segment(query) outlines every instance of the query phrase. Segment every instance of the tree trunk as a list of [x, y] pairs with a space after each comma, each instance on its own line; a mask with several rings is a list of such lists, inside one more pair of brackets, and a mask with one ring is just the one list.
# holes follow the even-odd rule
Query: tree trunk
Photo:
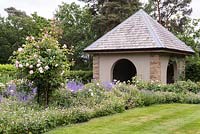
[[161, 25], [161, 20], [160, 7], [160, 0], [157, 0], [157, 5], [158, 17], [158, 21]]
[[40, 100], [39, 102], [40, 98], [40, 90], [38, 86], [37, 93], [37, 103], [40, 104]]
[[49, 89], [46, 89], [45, 92], [45, 105], [47, 109], [49, 102]]

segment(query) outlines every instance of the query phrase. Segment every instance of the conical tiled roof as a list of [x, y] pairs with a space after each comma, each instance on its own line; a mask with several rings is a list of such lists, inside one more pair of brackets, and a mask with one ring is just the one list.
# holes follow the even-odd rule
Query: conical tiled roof
[[188, 46], [183, 42], [180, 40], [165, 28], [152, 18], [145, 12], [142, 10], [140, 10], [134, 14], [113, 29], [109, 32], [93, 43], [84, 50], [86, 52], [95, 52], [126, 51], [138, 51], [143, 50], [141, 51], [150, 50], [166, 50], [169, 52], [171, 52], [194, 53], [194, 51]]

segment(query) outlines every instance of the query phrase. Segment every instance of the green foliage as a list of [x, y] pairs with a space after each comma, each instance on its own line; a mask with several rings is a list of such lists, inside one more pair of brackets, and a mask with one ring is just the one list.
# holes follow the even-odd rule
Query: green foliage
[[[6, 99], [7, 102], [2, 103], [0, 106], [1, 110], [3, 107], [3, 111], [2, 109], [0, 115], [0, 120], [1, 124], [0, 125], [0, 133], [9, 133], [7, 134], [16, 133], [31, 133], [36, 134], [43, 133], [59, 125], [67, 125], [71, 123], [74, 123], [86, 121], [90, 118], [90, 114], [91, 114], [89, 110], [82, 107], [83, 108], [65, 109], [58, 109], [54, 108], [42, 109], [37, 110], [19, 103], [15, 102], [10, 102]], [[13, 106], [11, 108], [10, 104], [11, 105]]]
[[7, 64], [2, 65], [4, 64], [0, 64], [0, 83], [4, 83], [4, 84], [13, 79], [17, 76], [15, 76], [16, 72], [16, 69], [13, 65]]
[[61, 4], [56, 12], [55, 17], [60, 23], [60, 26], [63, 31], [62, 38], [58, 41], [62, 44], [66, 44], [67, 46], [67, 48], [75, 50], [72, 56], [70, 56], [70, 59], [75, 62], [74, 65], [73, 69], [77, 69], [76, 70], [85, 68], [87, 69], [92, 67], [88, 61], [88, 56], [87, 56], [83, 53], [83, 49], [89, 45], [94, 41], [95, 37], [95, 35], [91, 26], [93, 20], [93, 16], [90, 13], [87, 7], [82, 8], [74, 3], [70, 4], [62, 3], [62, 6]]
[[30, 16], [26, 15], [26, 13], [12, 7], [10, 8], [5, 9], [8, 14], [8, 16], [9, 17], [5, 18], [0, 17], [0, 62], [1, 63], [6, 64], [4, 63], [9, 63], [9, 57], [12, 55], [13, 51], [17, 50], [17, 48], [22, 46], [25, 42], [26, 37], [32, 35], [35, 37], [37, 37], [43, 32], [40, 30], [45, 28], [43, 27], [48, 27], [49, 25], [49, 21], [46, 19], [37, 15], [37, 13], [35, 13]]
[[193, 57], [189, 57], [187, 58], [186, 71], [186, 79], [189, 79], [193, 81], [198, 82], [200, 81], [200, 57], [195, 56]]
[[52, 97], [55, 99], [52, 99], [52, 103], [51, 104], [55, 106], [59, 106], [57, 105], [64, 107], [73, 107], [86, 106], [90, 108], [92, 108], [96, 105], [97, 105], [101, 104], [103, 100], [106, 100], [110, 98], [115, 98], [115, 97], [112, 92], [108, 92], [108, 94], [101, 85], [98, 84], [100, 83], [87, 83], [82, 90], [79, 90], [75, 92], [70, 91], [70, 89], [64, 89], [58, 90]]
[[100, 37], [112, 29], [123, 21], [135, 12], [141, 8], [141, 4], [139, 0], [114, 0], [116, 1], [111, 0], [103, 1], [99, 0], [95, 1], [91, 0], [81, 0], [79, 1], [83, 1], [89, 4], [90, 6], [90, 11], [94, 16], [94, 20], [92, 24], [94, 30], [98, 38]]
[[191, 1], [192, 0], [177, 0], [173, 1], [169, 0], [148, 0], [148, 2], [144, 7], [147, 12], [153, 16], [151, 17], [153, 17], [158, 20], [158, 22], [167, 28], [171, 31], [176, 32], [178, 31], [181, 32], [185, 30], [183, 27], [184, 27], [185, 23], [187, 20], [187, 16], [189, 16], [192, 12], [192, 8], [190, 7]]
[[179, 81], [173, 84], [167, 84], [169, 85], [163, 84], [152, 82], [141, 82], [141, 81], [136, 83], [136, 84], [138, 88], [138, 89], [143, 90], [157, 91], [166, 92], [184, 93], [188, 92], [199, 93], [200, 91], [200, 84], [198, 81], [197, 83], [193, 82], [190, 80], [186, 81]]
[[[63, 78], [65, 78], [69, 80], [72, 80], [79, 81], [86, 84], [86, 83], [91, 82], [93, 76], [91, 75], [93, 75], [92, 71], [75, 70], [65, 70], [67, 71], [63, 74]], [[0, 82], [5, 83], [16, 78], [16, 71], [17, 71], [16, 67], [10, 64], [0, 64]]]
[[74, 71], [76, 70], [72, 70], [67, 72], [66, 71], [66, 76], [63, 77], [65, 77], [69, 80], [73, 80], [83, 82], [81, 83], [86, 83], [91, 82], [93, 75], [92, 71], [84, 71], [80, 70]]
[[61, 89], [54, 92], [53, 96], [53, 102], [50, 107], [45, 109], [36, 105], [28, 103], [22, 103], [10, 100], [5, 98], [1, 99], [0, 108], [1, 109], [0, 116], [0, 133], [31, 133], [35, 134], [39, 133], [43, 133], [49, 130], [58, 126], [67, 125], [74, 123], [78, 123], [87, 121], [93, 118], [122, 112], [126, 109], [128, 109], [140, 106], [147, 106], [155, 104], [172, 103], [181, 103], [200, 104], [200, 95], [189, 91], [193, 91], [194, 83], [190, 81], [187, 82], [181, 82], [173, 85], [173, 87], [182, 88], [178, 90], [169, 90], [172, 85], [162, 85], [161, 88], [158, 84], [154, 83], [155, 86], [149, 84], [141, 83], [136, 85], [121, 83], [117, 83], [111, 90], [107, 90], [104, 85], [98, 82], [90, 83], [85, 85], [83, 89], [76, 92], [72, 92], [68, 89]]
[[200, 33], [199, 35], [200, 29], [199, 27], [200, 21], [199, 19], [187, 19], [187, 20], [183, 28], [185, 30], [182, 32], [177, 32], [177, 36], [188, 45], [192, 47], [195, 52], [195, 54], [186, 58], [186, 79], [189, 79], [193, 81], [200, 81], [200, 69], [199, 71], [200, 63], [200, 56], [199, 58], [200, 50], [200, 43], [199, 38], [200, 40]]
[[107, 102], [106, 101], [99, 105], [91, 109], [89, 109], [86, 107], [82, 106], [78, 108], [63, 109], [61, 108], [54, 108], [40, 109], [27, 106], [24, 106], [23, 104], [6, 100], [6, 101], [0, 104], [0, 109], [2, 109], [0, 115], [0, 133], [6, 133], [10, 134], [17, 133], [31, 133], [36, 134], [43, 133], [57, 126], [68, 125], [74, 123], [78, 123], [83, 122], [95, 117], [103, 116], [112, 114], [123, 111], [123, 107], [122, 103], [113, 102], [113, 104], [111, 101]]

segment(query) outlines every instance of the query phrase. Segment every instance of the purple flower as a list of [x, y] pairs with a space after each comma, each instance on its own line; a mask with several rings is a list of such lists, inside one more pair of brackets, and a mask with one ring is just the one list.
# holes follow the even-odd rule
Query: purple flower
[[16, 86], [13, 82], [12, 84], [9, 84], [7, 90], [7, 94], [14, 96], [16, 92]]
[[[26, 102], [32, 100], [36, 94], [37, 90], [37, 88], [32, 88], [32, 92], [27, 92], [17, 91], [17, 87], [14, 83], [10, 83], [12, 84], [9, 84], [6, 92], [5, 92], [8, 98], [9, 96], [13, 98], [11, 99], [16, 99], [17, 101]], [[28, 85], [27, 83], [27, 86], [31, 86], [30, 82]]]
[[38, 87], [34, 88], [33, 87], [32, 92], [34, 95], [37, 94], [37, 88]]
[[1, 96], [0, 94], [0, 104], [2, 102], [3, 98], [2, 94]]
[[25, 102], [32, 100], [34, 97], [34, 95], [30, 93], [28, 94], [24, 92], [19, 92], [16, 94], [16, 99], [17, 97], [18, 101]]
[[110, 82], [103, 82], [102, 85], [105, 89], [109, 91], [113, 88], [114, 84]]
[[76, 92], [80, 90], [82, 90], [84, 85], [82, 83], [73, 81], [69, 81], [66, 85], [66, 88], [71, 90], [72, 92]]

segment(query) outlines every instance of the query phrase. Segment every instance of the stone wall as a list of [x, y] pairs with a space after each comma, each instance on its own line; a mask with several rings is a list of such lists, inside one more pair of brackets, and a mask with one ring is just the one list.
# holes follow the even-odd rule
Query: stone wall
[[161, 81], [161, 66], [160, 55], [156, 54], [154, 54], [150, 56], [150, 80], [153, 81]]
[[99, 55], [93, 55], [93, 79], [98, 80], [99, 80]]
[[185, 77], [185, 58], [184, 57], [180, 57], [178, 58], [177, 59], [177, 80], [183, 80]]

